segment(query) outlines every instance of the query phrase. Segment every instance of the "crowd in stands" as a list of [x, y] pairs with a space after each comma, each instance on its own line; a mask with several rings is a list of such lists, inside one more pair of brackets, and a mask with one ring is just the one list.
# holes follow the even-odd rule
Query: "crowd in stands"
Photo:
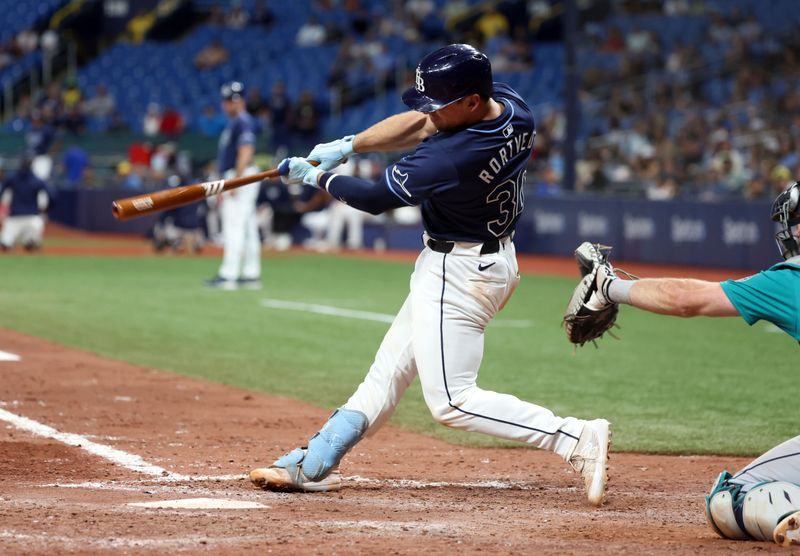
[[[611, 1], [612, 12], [582, 25], [578, 53], [581, 117], [575, 187], [578, 191], [635, 195], [657, 200], [679, 198], [714, 201], [738, 198], [770, 199], [800, 170], [800, 39], [767, 31], [755, 12], [709, 0]], [[297, 48], [333, 47], [334, 58], [320, 61], [320, 68], [327, 73], [328, 92], [341, 106], [356, 105], [383, 93], [394, 95], [410, 82], [411, 70], [422, 51], [405, 52], [402, 46], [470, 42], [490, 55], [496, 73], [525, 73], [534, 70], [533, 23], [553, 15], [552, 1], [500, 2], [400, 0], [379, 4], [358, 1], [316, 0], [314, 13], [298, 28], [293, 40]], [[20, 98], [10, 129], [23, 132], [43, 123], [60, 134], [111, 133], [128, 129], [153, 141], [174, 140], [187, 131], [216, 139], [227, 122], [216, 103], [197, 106], [197, 113], [186, 112], [186, 107], [150, 102], [136, 126], [120, 117], [116, 102], [104, 83], [83, 92], [70, 77], [61, 84], [53, 84], [35, 96]], [[252, 84], [247, 91], [247, 109], [255, 116], [271, 153], [303, 150], [326, 138], [322, 132], [330, 107], [308, 89], [290, 96], [284, 83], [277, 81], [267, 92]], [[557, 195], [562, 193], [566, 120], [562, 104], [543, 105], [529, 99], [536, 112], [538, 135], [528, 183], [541, 195]], [[237, 29], [255, 25], [273, 29], [283, 17], [276, 3], [256, 0], [245, 5], [237, 2], [210, 10], [208, 24]], [[225, 66], [236, 55], [214, 38], [197, 51], [192, 63], [199, 73]], [[672, 34], [637, 21], [668, 16], [702, 25], [703, 33]], [[146, 185], [140, 165], [130, 159], [122, 180], [132, 187]], [[35, 41], [19, 34], [14, 44], [31, 46]]]
[[[693, 42], [677, 41], [669, 45], [657, 31], [634, 24], [626, 32], [615, 26], [589, 24], [584, 30], [578, 57], [598, 53], [615, 62], [612, 67], [586, 66], [581, 76], [582, 84], [580, 92], [584, 137], [577, 167], [577, 189], [596, 192], [624, 192], [658, 200], [678, 198], [711, 201], [740, 198], [771, 199], [800, 173], [800, 97], [796, 85], [800, 76], [800, 42], [792, 35], [779, 37], [764, 30], [755, 15], [732, 7], [721, 13], [701, 0], [675, 0], [663, 3], [620, 2], [617, 15], [660, 16], [698, 15], [707, 19], [707, 35]], [[536, 189], [546, 194], [556, 194], [564, 166], [560, 143], [564, 136], [564, 115], [555, 111], [538, 125], [537, 149], [540, 162], [535, 175]]]
[[40, 34], [30, 29], [25, 29], [14, 35], [8, 44], [0, 44], [0, 71], [10, 66], [17, 60], [31, 53], [40, 52], [45, 55], [52, 55], [58, 50], [59, 44], [59, 36], [55, 31], [48, 29]]

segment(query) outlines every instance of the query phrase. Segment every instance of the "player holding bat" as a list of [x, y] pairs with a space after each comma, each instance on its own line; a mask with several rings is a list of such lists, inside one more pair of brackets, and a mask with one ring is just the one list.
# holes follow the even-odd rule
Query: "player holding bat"
[[[525, 101], [507, 85], [493, 82], [489, 58], [469, 45], [456, 45], [443, 47], [422, 59], [416, 70], [416, 84], [402, 95], [411, 111], [395, 115], [358, 134], [316, 146], [307, 157], [286, 159], [278, 166], [288, 183], [304, 183], [324, 190], [352, 207], [374, 214], [402, 206], [420, 206], [425, 227], [424, 246], [411, 277], [410, 292], [383, 341], [368, 374], [352, 396], [303, 447], [291, 451], [266, 468], [253, 469], [250, 479], [263, 488], [302, 491], [332, 491], [342, 487], [338, 464], [346, 453], [366, 434], [373, 434], [390, 418], [407, 387], [419, 375], [427, 407], [436, 421], [451, 427], [522, 442], [552, 451], [571, 464], [584, 480], [589, 503], [601, 506], [607, 481], [606, 468], [610, 434], [608, 421], [556, 416], [549, 410], [512, 396], [480, 389], [476, 382], [483, 353], [484, 329], [510, 298], [520, 279], [512, 236], [523, 207], [523, 186], [535, 136], [534, 120]], [[354, 153], [408, 150], [415, 151], [388, 167], [376, 183], [329, 172]], [[308, 161], [320, 163], [316, 169]]]

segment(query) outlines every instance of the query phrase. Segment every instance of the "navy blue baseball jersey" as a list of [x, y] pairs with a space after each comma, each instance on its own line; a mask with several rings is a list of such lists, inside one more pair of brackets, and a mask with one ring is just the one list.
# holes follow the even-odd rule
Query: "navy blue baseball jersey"
[[535, 134], [534, 118], [525, 101], [512, 89], [505, 84], [495, 83], [493, 98], [504, 106], [501, 116], [493, 120], [486, 120], [458, 130], [439, 132], [419, 144], [416, 151], [387, 168], [377, 183], [368, 188], [358, 187], [350, 177], [324, 175], [320, 182], [335, 197], [357, 208], [374, 213], [407, 205], [420, 205], [425, 228], [430, 236], [442, 240], [481, 242], [505, 236], [512, 232], [523, 209], [523, 192], [526, 165], [531, 156]]
[[242, 111], [234, 117], [229, 119], [227, 124], [220, 137], [218, 148], [218, 172], [221, 174], [235, 167], [239, 147], [243, 145], [255, 144], [256, 140], [256, 126], [252, 117], [249, 113]]
[[26, 168], [19, 170], [5, 181], [3, 185], [0, 189], [0, 198], [6, 190], [10, 190], [12, 194], [9, 212], [9, 216], [27, 216], [39, 214], [38, 197], [40, 192], [43, 191], [49, 195], [49, 192], [45, 183], [34, 175], [30, 169]]
[[48, 153], [56, 138], [56, 132], [54, 128], [48, 124], [38, 127], [31, 127], [27, 132], [25, 136], [26, 146], [28, 152], [34, 155], [42, 155]]

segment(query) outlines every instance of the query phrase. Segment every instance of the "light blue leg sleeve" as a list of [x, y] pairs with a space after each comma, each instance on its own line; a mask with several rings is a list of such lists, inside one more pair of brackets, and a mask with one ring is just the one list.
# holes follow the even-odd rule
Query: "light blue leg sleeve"
[[343, 409], [338, 409], [329, 419], [319, 432], [310, 439], [308, 446], [305, 450], [298, 448], [276, 461], [273, 465], [288, 469], [292, 472], [300, 464], [303, 477], [310, 481], [317, 481], [325, 478], [351, 448], [360, 441], [368, 426], [368, 420], [365, 414], [358, 411]]

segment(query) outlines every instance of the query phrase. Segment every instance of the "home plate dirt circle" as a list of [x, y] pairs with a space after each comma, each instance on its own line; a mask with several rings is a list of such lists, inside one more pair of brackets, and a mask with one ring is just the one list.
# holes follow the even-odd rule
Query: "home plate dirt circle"
[[270, 507], [256, 502], [239, 500], [208, 498], [189, 498], [185, 499], [168, 500], [145, 502], [129, 503], [126, 505], [137, 507], [161, 509], [201, 509], [205, 510], [210, 509], [264, 509]]

